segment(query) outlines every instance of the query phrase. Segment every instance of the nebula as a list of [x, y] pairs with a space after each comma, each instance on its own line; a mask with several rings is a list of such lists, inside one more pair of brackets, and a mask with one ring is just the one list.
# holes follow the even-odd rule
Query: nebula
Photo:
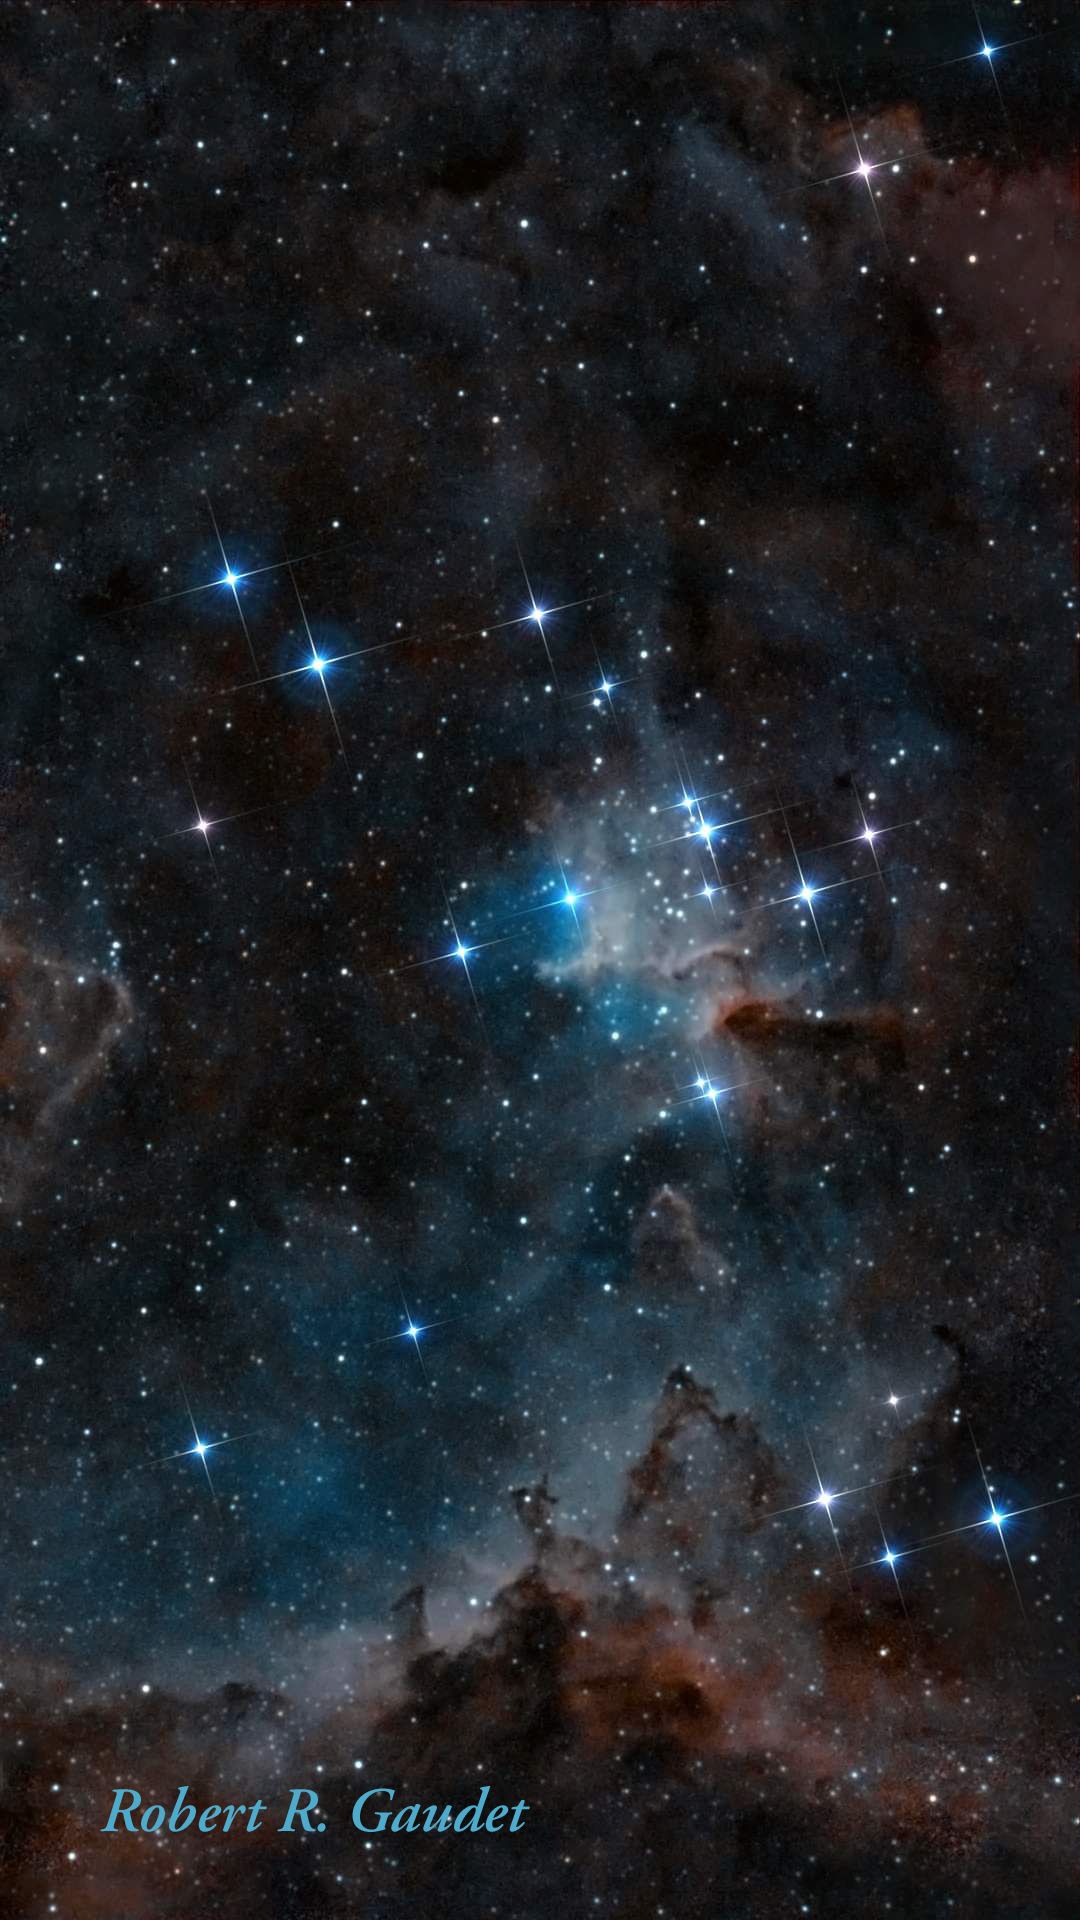
[[[1077, 1809], [1072, 1618], [1080, 1524], [1072, 1224], [1070, 666], [1059, 638], [1075, 607], [1071, 39], [1047, 7], [948, 9], [514, 5], [74, 7], [58, 0], [7, 22], [6, 406], [0, 944], [0, 1230], [7, 1428], [0, 1456], [0, 1905], [13, 1915], [142, 1916], [660, 1916], [1071, 1915]], [[306, 1782], [327, 1798], [324, 1835], [99, 1833], [114, 1788], [233, 1804]], [[401, 1804], [465, 1806], [480, 1784], [531, 1814], [513, 1835], [358, 1834], [347, 1812], [364, 1786], [392, 1785]]]

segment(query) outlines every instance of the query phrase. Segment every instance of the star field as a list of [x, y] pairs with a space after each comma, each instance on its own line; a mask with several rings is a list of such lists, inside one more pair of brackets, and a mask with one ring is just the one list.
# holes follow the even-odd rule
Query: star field
[[[1064, 1096], [1073, 560], [1071, 375], [1076, 284], [1067, 88], [1076, 34], [1053, 5], [930, 8], [22, 5], [12, 11], [1, 263], [9, 323], [0, 550], [6, 568], [0, 1173], [6, 1433], [0, 1469], [0, 1789], [14, 1914], [429, 1914], [1068, 1914], [1078, 1828], [1074, 1603], [1080, 1495], [1072, 1305], [1064, 1278], [1073, 1131]], [[160, 1785], [197, 1775], [209, 1784], [399, 1780], [424, 1801], [494, 1778], [538, 1808], [531, 1828], [466, 1860], [331, 1829], [299, 1847], [106, 1845], [94, 1815], [118, 1777]]]

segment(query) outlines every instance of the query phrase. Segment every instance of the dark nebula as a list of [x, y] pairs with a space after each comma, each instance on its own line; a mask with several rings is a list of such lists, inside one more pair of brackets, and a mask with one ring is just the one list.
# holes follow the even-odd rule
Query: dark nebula
[[[1072, 1920], [1079, 1830], [1075, 1603], [1080, 1555], [1069, 1085], [1075, 311], [1074, 22], [1052, 5], [920, 6], [13, 4], [4, 19], [4, 699], [0, 723], [0, 1227], [7, 1404], [0, 1482], [0, 1909], [26, 1920], [615, 1916], [623, 1920], [892, 1915]], [[118, 1783], [224, 1801], [318, 1787], [326, 1833], [166, 1839], [98, 1831]], [[464, 1803], [480, 1782], [531, 1811], [517, 1835], [360, 1835], [347, 1816], [362, 1785], [393, 1784], [400, 1803]]]

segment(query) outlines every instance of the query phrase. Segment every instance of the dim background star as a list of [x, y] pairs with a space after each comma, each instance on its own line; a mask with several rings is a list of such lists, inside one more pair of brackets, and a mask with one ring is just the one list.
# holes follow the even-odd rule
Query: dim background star
[[[607, 1918], [1075, 1917], [1077, 1349], [1065, 1260], [1076, 1143], [1068, 1087], [1072, 724], [1075, 22], [1047, 4], [637, 6], [51, 4], [5, 9], [1, 534], [5, 642], [0, 741], [0, 1220], [5, 1429], [0, 1455], [0, 1795], [4, 1915]], [[317, 1847], [112, 1847], [98, 1833], [107, 1785], [192, 1780], [218, 1801], [303, 1780], [314, 1766], [331, 1815]], [[441, 1804], [478, 1782], [539, 1809], [509, 1848], [359, 1850], [338, 1813], [360, 1772]]]

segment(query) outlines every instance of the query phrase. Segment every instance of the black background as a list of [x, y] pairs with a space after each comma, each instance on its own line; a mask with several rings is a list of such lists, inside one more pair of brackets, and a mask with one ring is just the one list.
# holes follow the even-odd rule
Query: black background
[[[1066, 1091], [1073, 458], [1070, 37], [1053, 7], [986, 7], [977, 20], [963, 7], [10, 6], [4, 22], [3, 973], [5, 1327], [3, 1865], [17, 1913], [546, 1913], [1070, 1913], [1077, 1464], [1062, 1252], [1072, 1134]], [[96, 1833], [119, 1779], [169, 1800], [182, 1780], [209, 1800], [325, 1783], [328, 1833], [316, 1843], [117, 1840]], [[359, 1772], [408, 1800], [463, 1802], [478, 1779], [534, 1810], [521, 1836], [363, 1845], [347, 1817]], [[511, 1494], [550, 1476], [553, 1524], [521, 1528]], [[327, 673], [312, 674], [298, 594]], [[1017, 1519], [986, 1528], [987, 1490]], [[391, 1605], [422, 1582], [426, 1615]]]

